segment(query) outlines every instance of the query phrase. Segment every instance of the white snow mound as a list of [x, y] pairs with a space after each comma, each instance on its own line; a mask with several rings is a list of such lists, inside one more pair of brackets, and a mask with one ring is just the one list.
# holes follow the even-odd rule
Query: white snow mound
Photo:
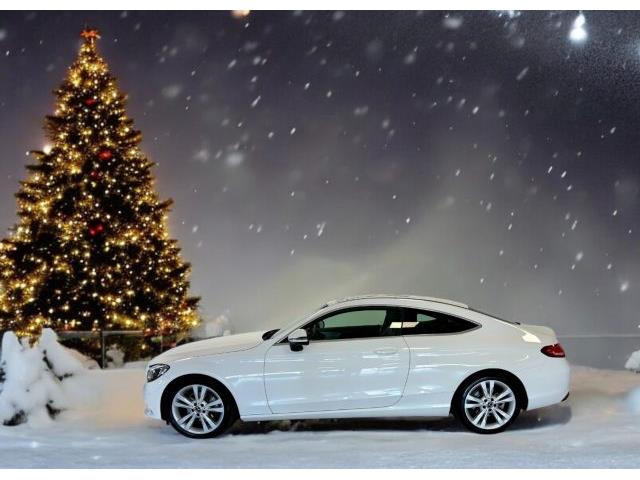
[[636, 415], [640, 415], [640, 387], [633, 390], [628, 394], [627, 399], [627, 406], [630, 412]]
[[639, 350], [632, 353], [626, 363], [625, 366], [626, 369], [638, 372], [640, 372], [640, 350]]

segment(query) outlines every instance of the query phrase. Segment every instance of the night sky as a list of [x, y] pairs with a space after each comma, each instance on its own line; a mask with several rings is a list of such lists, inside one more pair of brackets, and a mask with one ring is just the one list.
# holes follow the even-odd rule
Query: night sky
[[192, 291], [202, 297], [202, 312], [207, 319], [226, 313], [237, 332], [283, 325], [330, 299], [360, 293], [411, 293], [452, 298], [517, 321], [548, 324], [562, 334], [640, 333], [640, 136], [640, 13], [548, 12], [254, 12], [240, 19], [227, 12], [2, 12], [0, 16], [0, 224], [6, 230], [17, 221], [14, 194], [25, 175], [26, 150], [42, 148], [47, 142], [41, 127], [45, 115], [53, 111], [55, 89], [77, 54], [80, 30], [88, 23], [102, 31], [99, 47], [123, 91], [129, 94], [128, 112], [143, 134], [142, 150], [155, 162], [158, 193], [176, 201], [169, 219], [171, 234], [180, 241], [185, 259], [192, 263]]

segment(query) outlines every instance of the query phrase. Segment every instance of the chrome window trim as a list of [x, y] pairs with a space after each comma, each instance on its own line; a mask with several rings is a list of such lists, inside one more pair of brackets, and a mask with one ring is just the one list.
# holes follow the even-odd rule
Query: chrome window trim
[[[309, 344], [314, 343], [339, 342], [350, 341], [356, 341], [377, 339], [394, 338], [402, 338], [402, 335], [391, 335], [387, 336], [362, 337], [340, 339], [318, 340], [309, 340]], [[275, 345], [290, 345], [287, 343], [279, 342]], [[286, 341], [286, 337], [284, 340]]]
[[[427, 314], [430, 312], [445, 315], [466, 321], [475, 325], [475, 327], [460, 332], [444, 333], [423, 333], [419, 334], [403, 333], [404, 328], [399, 328], [401, 334], [385, 336], [389, 337], [443, 336], [458, 335], [472, 332], [482, 328], [482, 324], [470, 319], [451, 314], [452, 313], [436, 310], [429, 310], [417, 308], [412, 306], [408, 306], [392, 304], [381, 304], [377, 305], [367, 305], [342, 308], [337, 308], [332, 311], [316, 317], [301, 325], [294, 328], [273, 345], [288, 345], [288, 335], [295, 330], [299, 328], [304, 328], [311, 323], [336, 314], [353, 309], [359, 310], [363, 310], [381, 308], [399, 308], [407, 310], [413, 310]], [[361, 340], [377, 338], [386, 338], [382, 336], [372, 336], [368, 337], [360, 337], [344, 339], [322, 340], [313, 340], [309, 339], [309, 343], [357, 340]], [[475, 311], [469, 308], [470, 311]]]

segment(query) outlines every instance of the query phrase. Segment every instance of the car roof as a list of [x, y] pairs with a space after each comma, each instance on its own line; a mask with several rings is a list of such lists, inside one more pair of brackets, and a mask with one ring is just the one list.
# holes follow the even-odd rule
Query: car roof
[[360, 300], [398, 299], [415, 300], [439, 303], [469, 309], [469, 305], [452, 300], [434, 297], [411, 295], [385, 294], [371, 294], [365, 295], [353, 296], [330, 301], [321, 306], [320, 309], [323, 309], [327, 307], [342, 303]]

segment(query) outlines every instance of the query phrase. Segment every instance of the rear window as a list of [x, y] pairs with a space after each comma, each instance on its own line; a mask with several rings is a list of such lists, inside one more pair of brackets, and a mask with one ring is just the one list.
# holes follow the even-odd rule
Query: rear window
[[448, 334], [454, 334], [472, 330], [480, 326], [476, 323], [461, 318], [438, 312], [434, 312], [415, 310], [408, 310], [407, 317], [403, 322], [402, 335]]

